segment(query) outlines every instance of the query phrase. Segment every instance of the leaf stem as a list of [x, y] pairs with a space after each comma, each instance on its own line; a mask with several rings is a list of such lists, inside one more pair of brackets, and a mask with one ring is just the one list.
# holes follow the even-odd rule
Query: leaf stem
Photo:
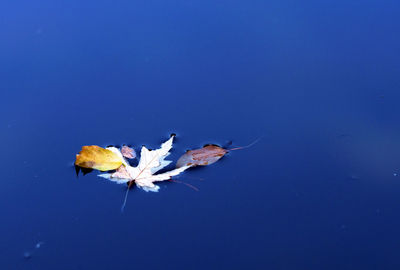
[[255, 141], [250, 144], [246, 146], [238, 147], [230, 149], [225, 149], [229, 151], [244, 149], [248, 148], [254, 145], [260, 141], [262, 137], [259, 137], [259, 138], [255, 140]]
[[121, 213], [125, 212], [124, 211], [125, 206], [126, 206], [128, 196], [129, 192], [128, 194], [130, 188], [128, 187], [126, 191], [125, 196], [123, 203], [121, 207]]

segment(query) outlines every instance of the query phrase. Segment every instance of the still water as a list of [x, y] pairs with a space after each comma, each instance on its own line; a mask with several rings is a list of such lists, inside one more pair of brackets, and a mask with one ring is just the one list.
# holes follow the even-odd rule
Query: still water
[[[0, 136], [2, 144], [0, 194], [0, 269], [229, 269], [399, 269], [398, 251], [400, 247], [400, 76], [400, 3], [396, 1], [207, 1], [57, 1], [42, 0], [38, 1], [1, 1], [0, 6]], [[73, 165], [75, 157], [83, 145], [131, 145], [138, 149], [143, 145], [156, 149], [172, 133], [178, 134], [170, 158], [175, 162], [186, 150], [198, 148], [208, 143], [221, 145], [244, 146], [261, 137], [260, 141], [250, 148], [231, 152], [220, 161], [210, 166], [187, 171], [175, 179], [198, 187], [198, 192], [181, 183], [163, 183], [158, 193], [148, 193], [136, 188], [131, 190], [124, 213], [120, 209], [127, 187], [109, 182], [92, 173], [77, 177]]]

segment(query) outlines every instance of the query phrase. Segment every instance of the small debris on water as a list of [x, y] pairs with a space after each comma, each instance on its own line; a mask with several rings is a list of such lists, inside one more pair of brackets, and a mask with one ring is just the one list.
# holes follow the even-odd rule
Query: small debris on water
[[25, 259], [27, 260], [31, 258], [32, 254], [29, 252], [27, 251], [23, 253], [24, 260]]
[[40, 241], [33, 247], [35, 248], [31, 251], [25, 251], [23, 254], [24, 259], [28, 260], [29, 259], [30, 259], [37, 249], [38, 249], [45, 243], [41, 241]]
[[45, 242], [38, 242], [35, 246], [36, 249], [40, 248], [44, 243]]

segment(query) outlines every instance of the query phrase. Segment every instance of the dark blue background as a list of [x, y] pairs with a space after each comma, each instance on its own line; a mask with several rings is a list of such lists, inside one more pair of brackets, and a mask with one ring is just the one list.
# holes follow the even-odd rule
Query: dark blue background
[[[2, 174], [0, 185], [0, 269], [7, 269], [369, 269], [399, 269], [400, 227], [400, 167], [400, 18], [400, 3], [396, 1], [215, 1], [76, 1], [15, 1], [0, 1], [0, 133], [2, 145], [0, 159]], [[92, 174], [77, 179], [72, 164], [82, 145], [132, 144], [138, 148], [143, 144], [155, 148], [173, 132], [178, 134], [171, 159], [176, 160], [186, 149], [200, 147], [206, 143], [245, 145], [262, 136], [262, 140], [252, 148], [232, 152], [215, 165], [186, 172], [177, 178], [200, 188], [199, 193], [177, 183], [163, 184], [159, 193], [149, 193], [136, 189], [131, 190], [125, 212], [120, 211], [125, 189]], [[33, 250], [32, 258], [25, 260], [22, 253]], [[45, 245], [35, 250], [34, 245], [42, 240]]]

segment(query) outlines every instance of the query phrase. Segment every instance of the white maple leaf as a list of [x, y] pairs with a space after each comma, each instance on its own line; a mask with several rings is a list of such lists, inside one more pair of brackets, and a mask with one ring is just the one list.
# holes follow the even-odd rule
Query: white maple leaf
[[171, 136], [171, 138], [162, 144], [160, 149], [154, 150], [150, 150], [143, 146], [141, 150], [140, 159], [139, 163], [137, 167], [132, 167], [124, 158], [119, 149], [113, 147], [107, 148], [121, 157], [126, 170], [122, 170], [119, 172], [111, 174], [109, 173], [99, 175], [99, 176], [120, 184], [127, 183], [133, 180], [137, 186], [147, 191], [157, 192], [159, 188], [154, 182], [162, 181], [171, 179], [171, 177], [175, 176], [192, 166], [185, 166], [159, 174], [154, 174], [168, 165], [172, 162], [164, 159], [170, 154], [169, 151], [171, 150], [174, 136]]

